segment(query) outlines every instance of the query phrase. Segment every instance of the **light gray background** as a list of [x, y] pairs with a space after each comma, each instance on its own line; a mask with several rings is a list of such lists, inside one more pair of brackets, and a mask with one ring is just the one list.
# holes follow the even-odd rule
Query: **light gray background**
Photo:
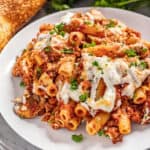
[[[1, 115], [0, 116], [0, 150], [40, 150], [34, 146], [33, 146], [24, 140], [11, 129], [7, 124]], [[73, 6], [75, 7], [79, 7], [90, 6], [93, 1], [94, 0], [80, 0]], [[43, 16], [47, 15], [46, 11], [45, 11], [47, 6], [45, 6], [31, 21], [31, 22]], [[150, 6], [149, 8], [145, 7], [143, 8], [135, 11], [141, 13], [145, 15], [150, 16]]]

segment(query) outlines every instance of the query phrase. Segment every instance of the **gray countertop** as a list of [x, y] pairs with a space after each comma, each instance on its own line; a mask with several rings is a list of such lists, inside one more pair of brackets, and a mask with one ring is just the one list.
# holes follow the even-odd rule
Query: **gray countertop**
[[[39, 149], [32, 145], [27, 142], [14, 132], [7, 124], [1, 115], [0, 116], [0, 150], [39, 150]], [[93, 0], [80, 0], [73, 6], [76, 7], [90, 6], [90, 5]], [[150, 16], [150, 8], [145, 8], [145, 7], [143, 8], [135, 11], [141, 13], [145, 15]], [[46, 15], [45, 9], [43, 9], [31, 20], [33, 21], [41, 17]]]

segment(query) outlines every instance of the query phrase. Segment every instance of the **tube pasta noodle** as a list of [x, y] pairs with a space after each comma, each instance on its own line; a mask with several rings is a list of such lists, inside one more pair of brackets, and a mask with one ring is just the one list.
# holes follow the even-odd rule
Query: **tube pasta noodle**
[[99, 26], [90, 26], [86, 25], [82, 27], [81, 26], [81, 31], [85, 34], [93, 35], [96, 36], [100, 37], [104, 37], [104, 33], [103, 29]]
[[61, 128], [65, 127], [65, 125], [64, 121], [57, 117], [57, 119], [56, 117], [54, 123], [55, 121], [55, 128]]
[[41, 96], [45, 94], [45, 89], [42, 85], [41, 87], [40, 85], [36, 80], [33, 84], [34, 88], [33, 89], [33, 93], [39, 96]]
[[60, 23], [54, 24], [42, 24], [35, 38], [33, 38], [26, 48], [25, 48], [20, 56], [16, 58], [16, 62], [12, 70], [12, 75], [22, 79], [20, 86], [25, 88], [22, 96], [13, 100], [15, 113], [20, 117], [29, 119], [41, 116], [43, 121], [47, 122], [53, 129], [67, 128], [68, 130], [75, 131], [80, 125], [85, 123], [86, 132], [90, 135], [100, 134], [108, 135], [113, 143], [121, 142], [124, 135], [131, 133], [131, 123], [134, 122], [140, 124], [150, 124], [150, 107], [149, 103], [150, 91], [150, 42], [142, 39], [140, 33], [128, 27], [123, 23], [116, 19], [109, 19], [104, 17], [102, 13], [96, 10], [89, 10], [89, 12], [81, 13], [76, 13], [72, 12], [62, 17]]
[[69, 110], [67, 109], [63, 109], [61, 110], [60, 111], [60, 118], [65, 122], [69, 122], [67, 121], [71, 119], [71, 114]]
[[134, 96], [133, 101], [135, 104], [140, 104], [145, 102], [147, 98], [146, 92], [150, 89], [147, 88], [149, 87], [143, 86], [139, 88], [135, 91], [135, 92]]
[[67, 77], [71, 77], [72, 73], [73, 73], [74, 63], [73, 62], [69, 62], [69, 60], [67, 63], [67, 61], [63, 63], [62, 63], [59, 69], [59, 74], [64, 76]]
[[52, 84], [52, 80], [51, 79], [48, 75], [47, 73], [43, 73], [40, 77], [39, 82], [41, 85], [47, 86]]
[[84, 48], [83, 51], [86, 52], [90, 53], [96, 56], [100, 57], [104, 55], [115, 57], [117, 54], [116, 52], [118, 49], [119, 48], [118, 45], [97, 45], [94, 47]]
[[80, 104], [76, 104], [78, 105], [75, 107], [75, 114], [79, 117], [85, 117], [87, 114], [88, 113], [85, 107]]
[[35, 60], [38, 65], [42, 65], [44, 63], [44, 59], [37, 53], [35, 53], [34, 56], [31, 57], [34, 57]]
[[74, 57], [67, 57], [66, 59], [62, 59], [62, 62], [61, 63], [58, 71], [60, 75], [67, 77], [71, 77], [73, 72], [74, 66]]
[[52, 97], [56, 96], [57, 92], [57, 88], [55, 84], [51, 84], [47, 87], [47, 91], [46, 89], [48, 95]]
[[66, 127], [70, 130], [72, 130], [72, 131], [76, 130], [80, 123], [80, 119], [78, 118], [71, 118], [67, 123]]
[[84, 38], [84, 34], [81, 32], [72, 32], [71, 34], [70, 32], [69, 41], [70, 43], [74, 45], [79, 46]]
[[128, 117], [127, 114], [122, 113], [119, 118], [119, 122], [118, 125], [120, 133], [124, 135], [125, 134], [129, 134], [131, 131], [131, 122]]
[[110, 115], [109, 114], [104, 112], [101, 112], [95, 116], [91, 121], [87, 122], [86, 127], [86, 131], [87, 131], [89, 135], [94, 135], [101, 129], [102, 129], [105, 124], [108, 120]]

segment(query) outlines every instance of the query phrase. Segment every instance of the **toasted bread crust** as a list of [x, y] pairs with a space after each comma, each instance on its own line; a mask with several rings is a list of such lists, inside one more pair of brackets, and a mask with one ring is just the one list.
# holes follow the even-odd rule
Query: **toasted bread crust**
[[44, 4], [47, 1], [45, 0], [1, 0], [0, 3], [0, 52], [4, 46], [5, 46], [8, 41], [14, 34], [17, 31], [27, 22], [31, 19]]

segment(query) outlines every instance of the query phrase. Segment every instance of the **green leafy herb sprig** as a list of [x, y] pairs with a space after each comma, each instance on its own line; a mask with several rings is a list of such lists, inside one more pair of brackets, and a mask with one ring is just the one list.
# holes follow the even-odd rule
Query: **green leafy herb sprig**
[[78, 0], [49, 0], [49, 4], [50, 2], [49, 6], [50, 4], [53, 9], [58, 11], [68, 9], [71, 7], [72, 7], [72, 6], [75, 2], [76, 1]]
[[[146, 6], [150, 6], [150, 0], [93, 0], [93, 3], [91, 3], [91, 7], [92, 5], [96, 6], [107, 7], [112, 7], [125, 9], [130, 10], [135, 10], [142, 7]], [[78, 1], [79, 0], [48, 0], [49, 2], [49, 6], [51, 6], [51, 8], [58, 11], [67, 9], [74, 6], [72, 5]]]
[[129, 10], [133, 10], [137, 9], [141, 7], [148, 6], [150, 6], [150, 1], [148, 0], [95, 0], [94, 5], [95, 6], [110, 7], [120, 8]]

